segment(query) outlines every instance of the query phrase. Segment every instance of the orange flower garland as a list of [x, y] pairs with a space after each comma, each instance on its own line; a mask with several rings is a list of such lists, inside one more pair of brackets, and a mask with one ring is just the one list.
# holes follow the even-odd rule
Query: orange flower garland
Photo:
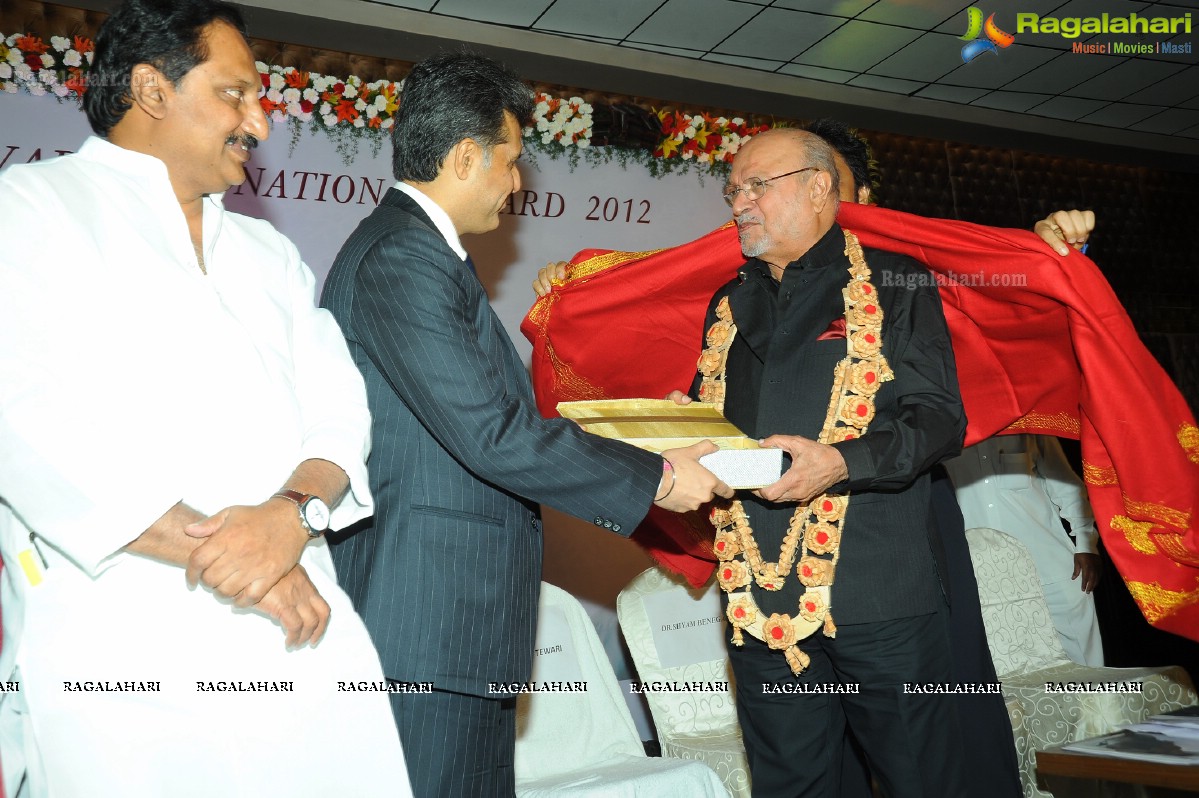
[[[791, 671], [799, 675], [811, 661], [796, 644], [819, 630], [831, 638], [837, 631], [830, 612], [831, 593], [849, 495], [824, 494], [797, 506], [781, 545], [778, 562], [763, 561], [742, 502], [712, 510], [711, 520], [717, 530], [714, 546], [719, 561], [716, 579], [730, 597], [726, 614], [733, 629], [733, 644], [743, 645], [742, 631], [748, 631], [774, 649], [783, 651]], [[893, 379], [893, 373], [881, 353], [883, 313], [859, 242], [853, 233], [844, 231], [851, 280], [844, 290], [847, 354], [837, 365], [828, 410], [819, 441], [826, 444], [861, 437], [875, 416], [874, 396], [883, 382]], [[737, 331], [727, 298], [722, 299], [716, 309], [717, 320], [707, 332], [707, 345], [697, 364], [701, 375], [700, 399], [723, 408], [728, 354]], [[764, 590], [780, 590], [793, 567], [804, 588], [795, 616], [775, 613], [764, 620], [751, 592], [753, 583]]]

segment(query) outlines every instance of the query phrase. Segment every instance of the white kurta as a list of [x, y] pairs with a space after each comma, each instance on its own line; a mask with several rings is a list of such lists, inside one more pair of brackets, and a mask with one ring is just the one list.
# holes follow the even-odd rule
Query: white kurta
[[[1023, 542], [1033, 557], [1054, 623], [1067, 655], [1077, 663], [1093, 666], [1103, 666], [1102, 643], [1092, 595], [1081, 591], [1081, 578], [1072, 581], [1075, 553], [1097, 553], [1098, 536], [1084, 484], [1070, 466], [1057, 439], [1049, 436], [999, 435], [965, 449], [960, 456], [944, 463], [954, 484], [967, 528], [987, 527], [1004, 532]], [[1077, 541], [1071, 541], [1061, 521], [1067, 520]]]
[[[410, 795], [398, 738], [384, 693], [339, 691], [339, 682], [382, 681], [381, 667], [363, 624], [339, 586], [325, 542], [310, 543], [301, 561], [333, 612], [320, 646], [286, 652], [283, 630], [269, 618], [220, 603], [205, 589], [187, 590], [183, 570], [121, 550], [180, 500], [203, 513], [266, 500], [305, 459], [322, 458], [340, 465], [351, 478], [351, 492], [333, 512], [334, 529], [366, 516], [371, 510], [364, 463], [370, 426], [364, 387], [332, 316], [313, 306], [314, 278], [292, 244], [265, 222], [226, 212], [217, 197], [205, 200], [203, 223], [207, 278], [199, 271], [185, 221], [161, 161], [92, 138], [74, 155], [10, 169], [0, 176], [0, 555], [0, 595], [5, 637], [0, 656], [0, 681], [19, 681], [19, 691], [0, 693], [0, 749], [10, 793], [22, 762], [29, 761], [32, 795], [211, 796]], [[228, 690], [263, 684], [291, 692]]]

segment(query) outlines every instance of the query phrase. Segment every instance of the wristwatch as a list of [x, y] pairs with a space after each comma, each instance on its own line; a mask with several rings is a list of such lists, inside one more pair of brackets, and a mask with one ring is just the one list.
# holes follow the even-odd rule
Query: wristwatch
[[285, 489], [275, 493], [273, 497], [286, 499], [296, 504], [298, 508], [301, 523], [310, 538], [318, 538], [329, 529], [330, 515], [330, 510], [323, 500], [316, 496]]

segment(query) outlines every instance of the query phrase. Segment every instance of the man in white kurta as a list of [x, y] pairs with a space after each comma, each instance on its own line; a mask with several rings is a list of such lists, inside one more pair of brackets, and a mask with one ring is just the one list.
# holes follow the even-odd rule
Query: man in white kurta
[[[960, 456], [944, 463], [955, 487], [967, 528], [990, 527], [1013, 536], [1026, 546], [1033, 557], [1055, 627], [1068, 658], [1081, 664], [1099, 667], [1103, 665], [1102, 644], [1092, 592], [1099, 575], [1098, 536], [1084, 485], [1068, 463], [1058, 440], [1049, 436], [1005, 435], [996, 436], [964, 450]], [[1073, 541], [1063, 527], [1062, 520], [1069, 521]]]
[[[336, 578], [323, 538], [300, 544], [298, 566], [284, 558], [284, 575], [256, 605], [246, 598], [253, 586], [231, 590], [241, 609], [204, 586], [228, 562], [247, 574], [254, 563], [226, 551], [198, 561], [133, 553], [157, 525], [179, 510], [215, 518], [189, 530], [197, 554], [214, 541], [238, 539], [221, 529], [233, 517], [289, 519], [300, 529], [296, 506], [271, 496], [314, 463], [339, 479], [331, 526], [341, 528], [371, 513], [364, 463], [370, 430], [364, 387], [334, 320], [313, 305], [314, 278], [292, 244], [265, 222], [232, 214], [207, 190], [185, 205], [185, 161], [165, 148], [163, 159], [117, 145], [117, 128], [108, 139], [91, 138], [74, 154], [0, 173], [0, 510], [0, 593], [4, 638], [0, 656], [0, 746], [8, 794], [65, 796], [410, 796], [377, 652]], [[226, 58], [232, 40], [238, 69], [250, 58], [239, 33], [226, 23], [211, 23], [210, 57], [171, 89], [183, 100], [192, 74]], [[234, 109], [262, 139], [267, 132], [253, 89]], [[318, 645], [312, 621], [324, 607], [312, 588], [329, 604], [328, 626]], [[179, 112], [177, 99], [150, 113], [149, 128]], [[183, 561], [194, 567], [200, 586], [188, 588]], [[239, 138], [228, 146], [234, 164], [242, 162]], [[205, 94], [203, 102], [229, 102], [225, 94]], [[287, 647], [285, 633], [310, 645]]]

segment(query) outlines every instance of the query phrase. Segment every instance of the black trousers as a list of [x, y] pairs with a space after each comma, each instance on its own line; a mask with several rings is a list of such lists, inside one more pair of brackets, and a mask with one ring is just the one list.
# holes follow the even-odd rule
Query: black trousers
[[[836, 639], [817, 633], [799, 645], [812, 661], [802, 676], [793, 676], [782, 654], [747, 635], [744, 647], [729, 646], [730, 659], [737, 682], [737, 708], [748, 756], [754, 798], [837, 798], [841, 779], [842, 740], [847, 726], [861, 744], [876, 780], [887, 798], [960, 798], [966, 794], [961, 785], [962, 741], [952, 698], [943, 694], [909, 693], [904, 688], [907, 683], [948, 683], [952, 676], [945, 617], [939, 613], [878, 623], [839, 626]], [[837, 694], [785, 692], [803, 685], [856, 685], [858, 692]]]
[[515, 795], [514, 769], [516, 698], [498, 700], [435, 689], [432, 693], [390, 693], [389, 697], [403, 747], [413, 794], [421, 798], [508, 798]]

